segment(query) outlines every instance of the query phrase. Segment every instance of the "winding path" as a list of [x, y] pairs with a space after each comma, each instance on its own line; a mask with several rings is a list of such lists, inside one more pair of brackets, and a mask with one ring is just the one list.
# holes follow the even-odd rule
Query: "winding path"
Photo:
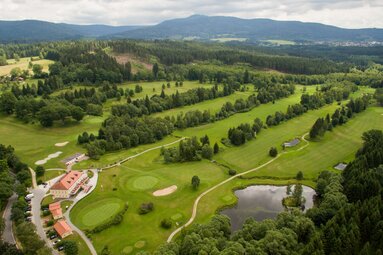
[[167, 240], [168, 243], [171, 242], [175, 235], [181, 231], [184, 228], [192, 224], [196, 216], [199, 202], [203, 197], [212, 191], [223, 185], [236, 178], [247, 174], [260, 169], [273, 162], [283, 155], [294, 152], [299, 151], [305, 148], [309, 145], [309, 143], [305, 138], [305, 136], [309, 134], [307, 133], [301, 137], [302, 140], [306, 142], [306, 144], [298, 149], [293, 151], [285, 152], [279, 154], [274, 158], [259, 166], [255, 168], [246, 171], [235, 175], [219, 183], [207, 190], [200, 194], [196, 199], [193, 205], [192, 214], [192, 215], [188, 222], [178, 228], [171, 233]]

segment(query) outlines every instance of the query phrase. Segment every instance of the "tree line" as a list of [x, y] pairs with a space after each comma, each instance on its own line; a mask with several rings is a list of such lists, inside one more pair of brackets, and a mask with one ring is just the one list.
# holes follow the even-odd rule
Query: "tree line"
[[309, 135], [312, 140], [318, 137], [322, 137], [326, 131], [330, 131], [338, 125], [342, 125], [344, 124], [357, 113], [364, 111], [368, 107], [371, 96], [367, 95], [356, 99], [352, 99], [347, 103], [346, 107], [339, 108], [335, 110], [331, 117], [328, 113], [325, 118], [318, 118], [310, 130]]

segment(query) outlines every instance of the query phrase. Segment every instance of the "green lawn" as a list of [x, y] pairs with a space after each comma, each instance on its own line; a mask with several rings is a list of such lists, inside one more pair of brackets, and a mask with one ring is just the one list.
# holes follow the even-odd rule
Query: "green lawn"
[[81, 237], [79, 236], [77, 232], [73, 232], [73, 234], [69, 236], [64, 239], [65, 240], [75, 241], [77, 243], [78, 249], [78, 254], [85, 255], [91, 255], [91, 253], [88, 247]]
[[[30, 57], [26, 57], [28, 58], [20, 58], [20, 61], [17, 62], [13, 59], [8, 60], [8, 65], [2, 66], [0, 66], [0, 76], [6, 75], [10, 74], [10, 73], [13, 68], [19, 68], [22, 70], [28, 70], [28, 66], [30, 59]], [[39, 64], [43, 66], [43, 71], [46, 72], [49, 70], [49, 64], [51, 64], [54, 62], [50, 60], [41, 59], [43, 60], [38, 60], [31, 62], [34, 64]], [[29, 68], [30, 73], [33, 73], [31, 68], [30, 70]]]

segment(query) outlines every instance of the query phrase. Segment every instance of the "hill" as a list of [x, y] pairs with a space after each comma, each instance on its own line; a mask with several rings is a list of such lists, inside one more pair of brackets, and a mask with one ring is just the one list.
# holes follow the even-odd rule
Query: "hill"
[[234, 17], [194, 15], [187, 18], [175, 19], [166, 21], [154, 26], [141, 28], [126, 32], [119, 33], [109, 36], [113, 38], [129, 38], [152, 39], [183, 39], [187, 38], [200, 39], [231, 38], [245, 38], [252, 41], [259, 40], [290, 40], [299, 41], [299, 40], [318, 41], [383, 41], [383, 29], [347, 29], [316, 23], [308, 23], [296, 21], [277, 21], [269, 19], [242, 19]]
[[24, 20], [20, 21], [0, 21], [0, 43], [15, 42], [13, 41], [22, 42], [47, 41], [53, 41], [74, 39], [87, 38], [93, 38], [126, 31], [139, 28], [136, 26], [118, 26], [96, 25], [76, 25], [61, 23], [56, 23], [34, 20]]
[[383, 42], [383, 29], [365, 28], [367, 29], [346, 29], [318, 23], [308, 23], [296, 21], [279, 21], [268, 19], [243, 19], [234, 17], [193, 15], [191, 17], [168, 20], [153, 26], [119, 26], [97, 25], [77, 25], [61, 23], [54, 23], [34, 20], [12, 21], [0, 21], [0, 43], [15, 42], [51, 41], [72, 39], [91, 38], [113, 39], [117, 38], [147, 39], [185, 39], [208, 40], [219, 40], [223, 41], [236, 40], [242, 40], [257, 41], [262, 40], [287, 41], [353, 41], [357, 42], [372, 41], [378, 41]]

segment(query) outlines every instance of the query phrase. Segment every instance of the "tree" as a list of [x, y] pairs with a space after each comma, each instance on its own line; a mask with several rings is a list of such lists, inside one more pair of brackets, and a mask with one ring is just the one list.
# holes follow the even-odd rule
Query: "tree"
[[64, 253], [67, 255], [77, 255], [78, 253], [78, 246], [76, 242], [74, 241], [68, 240], [64, 240], [59, 244], [64, 247]]
[[167, 229], [171, 228], [172, 224], [172, 221], [170, 219], [166, 218], [162, 220], [161, 223], [161, 227], [165, 229]]
[[303, 180], [303, 175], [302, 171], [299, 171], [296, 176], [296, 179], [300, 181], [301, 180]]
[[211, 159], [213, 155], [213, 150], [210, 145], [206, 144], [202, 146], [201, 154], [203, 158], [207, 159]]
[[218, 146], [217, 141], [214, 145], [214, 149], [213, 147], [214, 154], [217, 154], [219, 151], [219, 144]]
[[198, 176], [193, 176], [191, 182], [193, 188], [196, 189], [198, 188], [200, 184], [200, 180]]
[[273, 147], [271, 147], [269, 151], [269, 155], [272, 157], [276, 157], [278, 154], [277, 148]]
[[159, 69], [158, 63], [155, 63], [153, 66], [152, 70], [153, 72], [154, 77], [157, 79], [158, 75]]
[[40, 166], [37, 166], [35, 170], [36, 170], [36, 176], [39, 177], [43, 176], [45, 172], [45, 168], [43, 166], [39, 165]]
[[4, 92], [0, 97], [0, 109], [1, 111], [6, 113], [7, 114], [11, 114], [14, 112], [17, 101], [17, 100], [13, 93], [9, 92]]
[[42, 74], [43, 66], [39, 64], [34, 64], [32, 68], [33, 74], [34, 72], [34, 77], [39, 78], [43, 75]]
[[374, 97], [380, 105], [381, 106], [383, 106], [383, 88], [378, 88], [375, 90]]
[[202, 144], [203, 145], [208, 144], [206, 145], [210, 145], [209, 137], [206, 135], [205, 136], [200, 138], [200, 140]]
[[85, 114], [81, 107], [75, 106], [71, 108], [71, 114], [72, 118], [76, 120], [76, 121], [80, 121], [84, 118]]

